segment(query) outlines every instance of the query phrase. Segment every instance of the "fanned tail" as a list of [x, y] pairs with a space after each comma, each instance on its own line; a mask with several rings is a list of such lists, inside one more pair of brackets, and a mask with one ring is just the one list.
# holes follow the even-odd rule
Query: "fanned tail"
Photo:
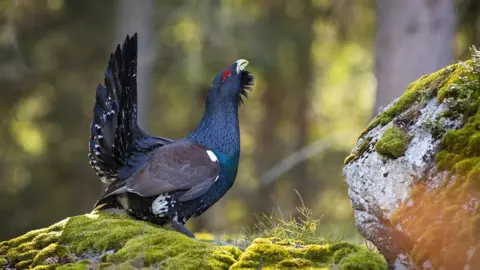
[[137, 69], [137, 33], [131, 37], [127, 36], [122, 48], [118, 45], [114, 53], [110, 54], [110, 59], [105, 74], [104, 86], [98, 85], [96, 91], [96, 99], [93, 110], [93, 120], [91, 124], [91, 134], [89, 142], [89, 163], [104, 183], [111, 183], [119, 179], [119, 172], [136, 161], [129, 160], [132, 155], [145, 154], [154, 149], [173, 141], [165, 138], [152, 137], [144, 133], [137, 125], [137, 83], [136, 79]]

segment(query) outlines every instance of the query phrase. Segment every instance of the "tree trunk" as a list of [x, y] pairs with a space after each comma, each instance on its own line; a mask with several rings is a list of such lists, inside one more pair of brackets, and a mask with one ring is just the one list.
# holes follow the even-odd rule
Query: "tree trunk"
[[[270, 33], [270, 37], [265, 38], [265, 44], [261, 45], [269, 48], [268, 52], [264, 52], [273, 63], [278, 63], [289, 57], [278, 53], [287, 46], [287, 53], [292, 55], [292, 59], [288, 63], [294, 67], [291, 72], [295, 72], [294, 79], [278, 75], [285, 71], [277, 64], [270, 67], [265, 76], [266, 85], [262, 94], [262, 103], [264, 107], [264, 115], [256, 137], [257, 153], [254, 157], [257, 174], [259, 177], [278, 162], [287, 154], [298, 151], [307, 145], [309, 132], [308, 114], [310, 109], [309, 100], [311, 89], [313, 66], [311, 55], [311, 47], [314, 39], [313, 24], [315, 15], [311, 1], [296, 2], [301, 3], [302, 9], [301, 14], [293, 15], [288, 13], [288, 1], [277, 1], [269, 11], [267, 21], [262, 23], [263, 33]], [[290, 188], [291, 204], [289, 202], [290, 198], [279, 201], [275, 196], [275, 182], [262, 183], [256, 193], [256, 198], [252, 202], [254, 211], [258, 213], [269, 212], [280, 204], [300, 206], [300, 202], [293, 189], [297, 189], [302, 196], [308, 197], [308, 177], [307, 164], [304, 160], [284, 176], [280, 177], [284, 180], [288, 179], [293, 184]], [[293, 125], [294, 137], [284, 142], [279, 135], [282, 129], [282, 125]], [[288, 104], [281, 101], [288, 98]], [[288, 211], [293, 209], [283, 209]]]
[[[315, 19], [311, 1], [303, 1], [305, 6], [305, 13], [295, 26], [298, 40], [297, 55], [297, 72], [296, 76], [298, 85], [294, 86], [298, 89], [298, 98], [294, 121], [296, 124], [297, 133], [294, 151], [299, 151], [307, 145], [309, 141], [309, 123], [310, 103], [309, 99], [312, 95], [312, 83], [313, 63], [311, 55], [312, 47], [314, 36], [313, 24]], [[305, 198], [305, 204], [309, 205], [309, 199], [313, 197], [311, 193], [311, 189], [309, 184], [308, 167], [308, 160], [305, 160], [296, 166], [291, 175], [295, 184], [295, 188], [299, 193], [302, 198], [297, 198], [295, 205], [299, 207]]]
[[376, 43], [376, 64], [377, 92], [373, 115], [376, 115], [379, 108], [386, 105], [398, 97], [410, 83], [422, 75], [433, 72], [451, 63], [453, 51], [453, 43], [455, 27], [455, 12], [453, 0], [377, 0], [377, 21], [378, 29]]
[[155, 45], [155, 5], [153, 0], [144, 0], [140, 1], [126, 0], [120, 0], [116, 2], [117, 4], [117, 10], [115, 26], [114, 45], [123, 42], [127, 34], [132, 36], [136, 31], [138, 34], [138, 63], [137, 78], [138, 100], [138, 123], [140, 127], [148, 129], [148, 115], [150, 104], [151, 81], [155, 60], [157, 57], [157, 51]]

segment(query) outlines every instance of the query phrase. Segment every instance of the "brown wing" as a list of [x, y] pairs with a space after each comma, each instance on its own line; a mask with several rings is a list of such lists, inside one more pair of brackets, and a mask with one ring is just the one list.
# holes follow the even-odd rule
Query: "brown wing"
[[217, 179], [220, 171], [220, 167], [217, 161], [209, 156], [207, 149], [199, 145], [184, 141], [178, 141], [162, 147], [155, 150], [151, 159], [129, 179], [123, 185], [114, 187], [107, 189], [106, 196], [127, 192], [139, 194], [140, 196], [147, 197], [170, 192], [177, 190], [187, 190], [186, 197], [181, 200], [189, 200], [204, 194]]

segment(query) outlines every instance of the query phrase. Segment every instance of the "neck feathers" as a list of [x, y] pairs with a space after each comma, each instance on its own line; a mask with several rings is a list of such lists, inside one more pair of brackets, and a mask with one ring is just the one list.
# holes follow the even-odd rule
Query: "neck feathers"
[[228, 155], [234, 155], [240, 151], [240, 139], [238, 115], [238, 104], [224, 104], [207, 104], [205, 113], [199, 124], [187, 138], [187, 139], [218, 152]]

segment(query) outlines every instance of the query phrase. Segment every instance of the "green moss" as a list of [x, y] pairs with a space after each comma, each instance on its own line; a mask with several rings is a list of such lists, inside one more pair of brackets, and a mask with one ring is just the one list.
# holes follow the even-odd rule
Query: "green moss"
[[52, 243], [59, 241], [61, 233], [60, 231], [48, 231], [50, 232], [40, 233], [35, 237], [34, 237], [32, 241], [37, 249], [38, 248], [44, 247]]
[[[100, 214], [89, 214], [73, 217], [45, 229], [30, 232], [22, 236], [0, 244], [6, 253], [0, 253], [0, 257], [5, 255], [6, 265], [15, 266], [20, 269], [27, 268], [31, 266], [42, 266], [49, 257], [66, 263], [76, 255], [83, 256], [87, 255], [93, 258], [101, 258], [106, 263], [117, 264], [122, 267], [127, 267], [131, 261], [141, 261], [142, 266], [162, 265], [162, 269], [226, 269], [235, 262], [241, 252], [237, 247], [219, 247], [191, 239], [179, 233], [163, 229], [144, 222], [133, 220], [125, 216], [102, 213]], [[67, 269], [81, 269], [88, 268], [88, 263], [83, 262], [63, 265]]]
[[[20, 269], [33, 268], [37, 270], [46, 269], [136, 269], [146, 267], [157, 269], [224, 269], [255, 268], [261, 266], [268, 266], [274, 268], [291, 268], [330, 267], [334, 262], [340, 264], [356, 252], [364, 255], [365, 262], [359, 266], [370, 265], [379, 255], [375, 253], [347, 243], [323, 244], [307, 244], [303, 241], [283, 238], [257, 238], [243, 253], [239, 248], [232, 246], [217, 246], [197, 240], [193, 240], [177, 232], [162, 229], [145, 222], [133, 220], [125, 216], [103, 213], [96, 213], [72, 217], [43, 230], [38, 230], [8, 241], [0, 243], [0, 247], [6, 247], [0, 255], [0, 263], [4, 266]], [[79, 258], [85, 259], [75, 262]]]
[[384, 258], [381, 255], [364, 250], [359, 252], [349, 254], [340, 261], [337, 265], [343, 270], [380, 270], [387, 269], [386, 262]]
[[33, 268], [31, 269], [36, 270], [51, 270], [58, 269], [61, 265], [57, 263], [57, 264], [42, 265], [36, 266]]
[[[41, 258], [46, 254], [52, 254], [52, 256], [56, 256], [52, 251], [50, 244], [52, 244], [59, 241], [59, 228], [65, 225], [65, 220], [52, 227], [31, 231], [19, 237], [6, 241], [0, 243], [0, 257], [3, 256], [6, 261], [3, 265], [14, 266], [19, 269], [28, 268], [36, 260], [36, 265], [40, 263]], [[58, 250], [66, 251], [64, 249], [59, 247]]]
[[75, 247], [75, 253], [90, 252], [97, 253], [112, 250], [117, 251], [106, 257], [106, 262], [118, 264], [133, 260], [141, 261], [144, 266], [162, 265], [162, 269], [201, 269], [209, 266], [213, 269], [226, 269], [235, 262], [236, 251], [232, 248], [222, 248], [193, 240], [181, 234], [153, 226], [145, 222], [136, 221], [128, 218], [115, 215], [102, 214], [103, 218], [99, 218], [99, 215], [87, 215], [78, 217], [69, 221], [67, 227], [62, 236], [62, 240]]
[[480, 164], [480, 157], [474, 157], [472, 158], [468, 158], [461, 160], [457, 162], [453, 165], [453, 170], [456, 174], [461, 175], [467, 175], [473, 168], [479, 164]]
[[15, 264], [15, 267], [19, 269], [28, 268], [28, 265], [29, 267], [31, 263], [32, 265], [32, 260], [24, 260], [26, 261], [21, 261]]
[[334, 253], [333, 258], [333, 263], [337, 264], [343, 259], [351, 254], [356, 252], [358, 251], [358, 247], [355, 247], [351, 248], [344, 248], [339, 250]]
[[303, 268], [308, 268], [312, 266], [312, 262], [308, 260], [295, 258], [296, 259], [287, 259], [283, 260], [278, 263], [279, 268], [285, 269], [284, 268], [290, 269]]
[[[300, 245], [294, 241], [279, 241], [275, 238], [259, 238], [254, 241], [245, 251], [238, 260], [230, 269], [257, 268], [271, 269], [296, 268], [317, 268], [328, 267], [334, 264], [345, 265], [344, 269], [387, 269], [386, 263], [382, 256], [376, 253], [348, 243], [342, 242], [334, 244], [327, 244], [323, 245], [315, 244], [308, 244]], [[358, 259], [354, 259], [353, 255], [359, 253]], [[373, 265], [379, 268], [367, 268]], [[353, 265], [358, 268], [347, 268]]]
[[31, 265], [32, 261], [33, 260], [25, 260], [21, 261], [15, 264], [15, 267], [19, 269], [22, 269], [27, 268]]
[[[127, 241], [138, 235], [148, 235], [157, 228], [142, 222], [136, 222], [127, 217], [110, 214], [102, 214], [103, 218], [96, 214], [86, 214], [88, 215], [78, 216], [69, 220], [62, 235], [62, 241], [71, 244], [75, 249], [75, 253], [92, 252], [103, 252], [109, 250], [115, 250], [124, 246]], [[158, 230], [164, 231], [162, 228]]]
[[[480, 68], [480, 59], [477, 54], [473, 60], [455, 65], [454, 71], [446, 78], [446, 82], [438, 88], [437, 101], [446, 104], [448, 108], [442, 117], [451, 118], [461, 121], [461, 128], [444, 132], [441, 138], [440, 151], [435, 155], [438, 171], [446, 171], [445, 180], [438, 188], [432, 190], [424, 186], [421, 181], [412, 189], [410, 199], [402, 205], [392, 217], [391, 221], [394, 226], [398, 226], [414, 240], [414, 246], [410, 254], [417, 264], [421, 265], [428, 259], [434, 268], [454, 269], [461, 265], [467, 265], [465, 254], [476, 247], [480, 238], [480, 215], [471, 209], [471, 202], [480, 199]], [[480, 252], [470, 255], [470, 261], [480, 261]], [[476, 269], [479, 265], [469, 265]]]
[[393, 105], [375, 117], [365, 130], [362, 132], [361, 137], [362, 136], [374, 128], [380, 125], [387, 125], [395, 117], [406, 111], [409, 108], [416, 102], [418, 102], [424, 105], [425, 101], [428, 97], [433, 95], [440, 89], [446, 85], [451, 74], [460, 66], [458, 64], [447, 67], [429, 75], [423, 76], [415, 82], [411, 83], [402, 96], [397, 99]]
[[24, 251], [22, 250], [26, 247], [22, 246], [21, 247], [12, 249], [7, 253], [7, 257], [9, 261], [21, 261], [33, 259], [38, 253], [38, 251], [36, 250], [32, 250]]
[[352, 154], [347, 157], [344, 161], [344, 165], [345, 165], [354, 160], [356, 160], [364, 154], [369, 148], [371, 144], [372, 137], [368, 137], [364, 139], [363, 140], [359, 145], [356, 150], [352, 152]]
[[351, 154], [347, 156], [344, 160], [344, 165], [346, 165], [352, 161], [355, 160], [356, 156], [355, 154]]
[[456, 175], [468, 176], [468, 180], [475, 186], [477, 181], [477, 170], [480, 166], [480, 85], [480, 75], [475, 67], [476, 63], [471, 60], [459, 65], [459, 66], [449, 79], [447, 84], [439, 91], [437, 98], [439, 102], [446, 101], [449, 105], [449, 109], [456, 117], [463, 117], [465, 123], [462, 128], [455, 130], [450, 130], [445, 133], [441, 140], [441, 146], [442, 150], [436, 154], [437, 165], [440, 170], [454, 171]]
[[69, 263], [61, 266], [56, 269], [57, 270], [87, 270], [91, 269], [91, 268], [88, 261], [83, 260], [75, 263]]
[[114, 269], [115, 265], [113, 263], [109, 262], [105, 262], [101, 263], [98, 267], [98, 269], [107, 269], [111, 268]]
[[392, 158], [397, 158], [404, 155], [409, 143], [410, 137], [402, 129], [395, 125], [394, 125], [383, 132], [381, 139], [375, 144], [375, 150], [380, 154]]
[[40, 265], [44, 263], [46, 259], [54, 257], [58, 259], [63, 259], [69, 256], [69, 252], [67, 248], [65, 246], [54, 243], [53, 243], [43, 249], [39, 252], [37, 254], [34, 258], [32, 264], [32, 266]]

